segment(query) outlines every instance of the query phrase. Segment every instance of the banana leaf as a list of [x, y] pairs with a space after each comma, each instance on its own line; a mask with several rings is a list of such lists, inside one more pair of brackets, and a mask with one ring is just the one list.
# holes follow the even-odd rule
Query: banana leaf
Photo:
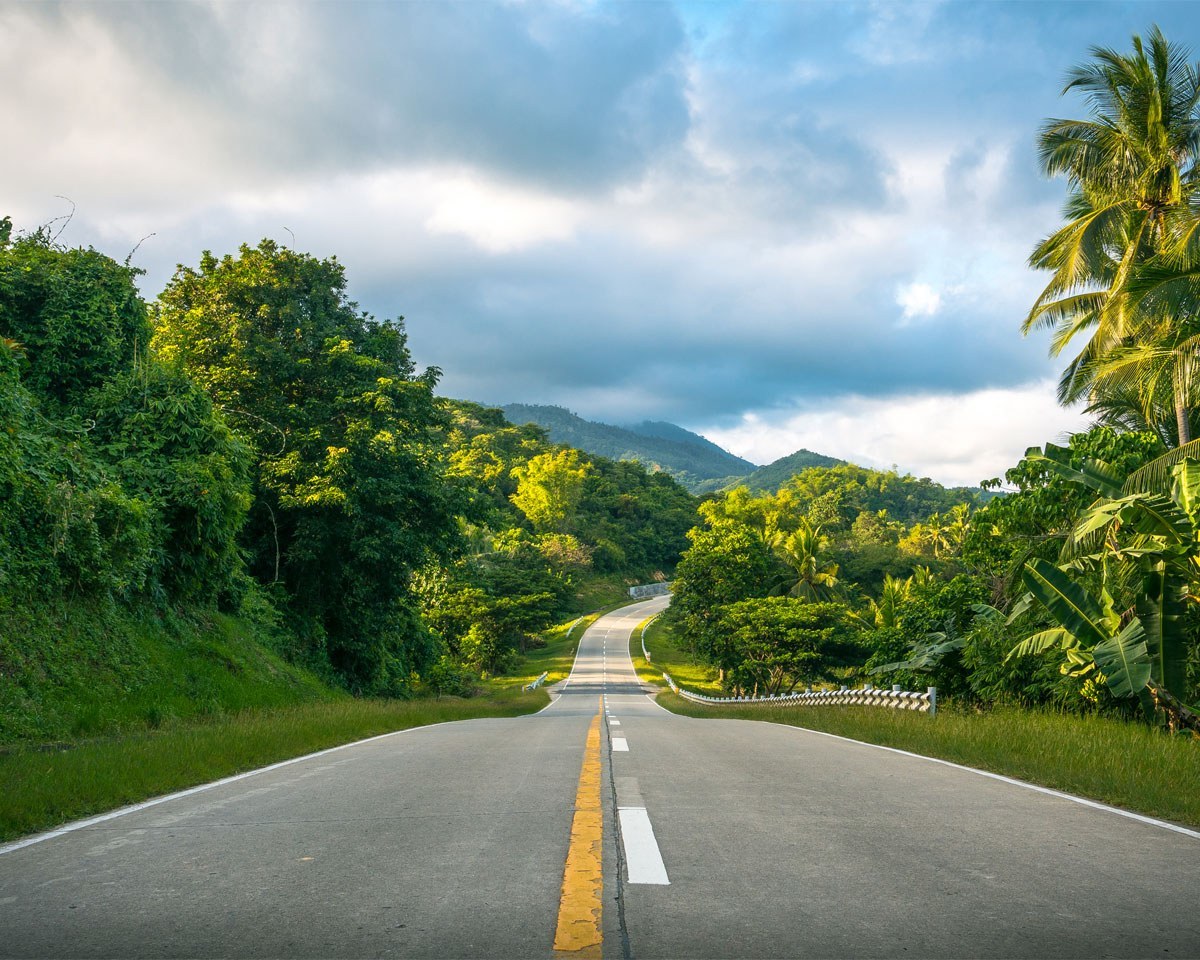
[[1031, 636], [1022, 641], [1011, 649], [1006, 656], [1004, 662], [1020, 657], [1030, 655], [1037, 655], [1055, 647], [1059, 647], [1065, 649], [1077, 643], [1075, 637], [1062, 627], [1057, 627], [1045, 630]]
[[1151, 666], [1144, 635], [1143, 625], [1135, 618], [1116, 636], [1105, 640], [1094, 647], [1092, 653], [1097, 666], [1104, 674], [1109, 687], [1115, 697], [1133, 696], [1146, 687], [1151, 675]]
[[1022, 576], [1023, 582], [1030, 593], [1047, 608], [1053, 617], [1084, 646], [1092, 647], [1108, 638], [1110, 631], [1107, 627], [1104, 611], [1099, 602], [1054, 565], [1040, 559], [1034, 559], [1026, 563]]

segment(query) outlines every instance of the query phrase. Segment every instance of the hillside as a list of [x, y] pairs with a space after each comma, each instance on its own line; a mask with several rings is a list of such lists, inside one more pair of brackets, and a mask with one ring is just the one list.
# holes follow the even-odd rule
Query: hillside
[[108, 601], [64, 597], [0, 609], [0, 746], [23, 742], [53, 742], [137, 732], [251, 708], [272, 708], [347, 697], [302, 667], [285, 662], [276, 648], [285, 640], [273, 625], [209, 610], [176, 606], [166, 613], [145, 602], [129, 606]]
[[796, 474], [809, 467], [830, 467], [843, 465], [846, 461], [812, 452], [806, 449], [802, 449], [755, 470], [748, 475], [727, 477], [705, 482], [699, 485], [692, 491], [700, 494], [714, 492], [740, 485], [748, 487], [752, 491], [758, 493], [773, 493]]
[[513, 424], [535, 423], [548, 430], [551, 441], [570, 445], [592, 454], [615, 460], [637, 460], [649, 468], [665, 471], [694, 492], [702, 482], [750, 475], [755, 469], [755, 465], [726, 451], [701, 436], [670, 423], [650, 421], [627, 427], [615, 426], [586, 420], [561, 407], [544, 405], [508, 404], [501, 408]]

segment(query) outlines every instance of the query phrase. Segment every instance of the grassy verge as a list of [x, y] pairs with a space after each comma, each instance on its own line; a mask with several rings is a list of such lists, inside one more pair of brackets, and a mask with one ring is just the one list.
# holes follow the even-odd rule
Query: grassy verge
[[1006, 708], [983, 713], [960, 713], [941, 709], [936, 717], [878, 708], [831, 707], [711, 706], [696, 704], [666, 692], [657, 701], [674, 712], [695, 717], [748, 719], [790, 724], [948, 760], [1094, 799], [1108, 804], [1200, 828], [1200, 741], [1115, 719]]
[[440, 722], [481, 717], [510, 717], [534, 712], [549, 701], [544, 690], [525, 693], [515, 689], [474, 698], [406, 701], [339, 700], [267, 710], [251, 710], [206, 722], [60, 750], [21, 748], [0, 755], [0, 841], [268, 764], [383, 733]]
[[307, 702], [346, 699], [346, 693], [329, 688], [316, 676], [288, 663], [270, 649], [271, 631], [262, 624], [204, 609], [168, 613], [147, 605], [128, 607], [114, 603], [57, 599], [0, 609], [0, 744], [63, 741], [136, 733], [255, 708], [280, 708]]
[[[716, 671], [706, 665], [698, 663], [692, 655], [679, 644], [671, 628], [658, 619], [641, 623], [631, 634], [630, 655], [640, 679], [665, 687], [662, 675], [665, 671], [679, 684], [690, 690], [711, 695], [720, 695], [721, 690]], [[643, 631], [646, 649], [651, 653], [651, 662], [647, 663], [643, 656], [642, 645]]]

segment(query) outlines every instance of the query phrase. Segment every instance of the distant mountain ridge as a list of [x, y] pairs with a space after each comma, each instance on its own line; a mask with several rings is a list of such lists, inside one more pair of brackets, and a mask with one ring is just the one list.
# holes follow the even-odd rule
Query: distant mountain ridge
[[774, 493], [797, 473], [812, 467], [831, 467], [845, 465], [847, 461], [813, 452], [806, 449], [802, 449], [755, 470], [747, 475], [741, 475], [700, 482], [691, 491], [700, 494], [719, 491], [735, 485], [747, 486], [753, 493]]
[[[649, 469], [668, 473], [695, 495], [717, 493], [738, 486], [747, 486], [754, 494], [775, 493], [796, 474], [813, 467], [833, 467], [845, 465], [848, 461], [802, 449], [761, 467], [730, 453], [706, 438], [669, 422], [647, 420], [637, 424], [618, 426], [586, 420], [560, 406], [512, 403], [499, 407], [512, 424], [534, 423], [546, 429], [552, 442], [567, 444], [592, 454], [615, 460], [637, 460]], [[946, 488], [966, 499], [978, 497], [985, 501], [996, 494], [977, 488]]]
[[546, 429], [552, 441], [567, 444], [593, 454], [615, 460], [630, 459], [639, 461], [648, 468], [661, 470], [673, 476], [683, 485], [694, 491], [698, 484], [719, 480], [730, 480], [752, 474], [757, 468], [755, 464], [734, 455], [703, 437], [676, 425], [660, 421], [648, 421], [624, 427], [588, 421], [561, 407], [556, 406], [513, 403], [501, 407], [508, 420], [515, 424], [534, 423]]

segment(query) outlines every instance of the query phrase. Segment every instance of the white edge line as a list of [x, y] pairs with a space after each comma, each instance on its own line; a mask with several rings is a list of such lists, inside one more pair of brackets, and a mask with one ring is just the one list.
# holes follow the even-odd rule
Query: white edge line
[[171, 801], [206, 791], [294, 764], [397, 735], [425, 730], [434, 727], [463, 721], [445, 721], [441, 723], [423, 725], [385, 733], [281, 761], [262, 767], [123, 807], [89, 818], [72, 822], [52, 830], [37, 834], [0, 846], [0, 855], [12, 852], [48, 840]]
[[[1066, 800], [1095, 809], [1108, 812], [1149, 825], [1158, 827], [1200, 840], [1200, 832], [1175, 824], [1064, 792], [977, 768], [896, 748], [885, 746], [791, 724], [771, 724], [778, 726], [839, 740], [922, 760], [964, 771], [1050, 796]], [[772, 721], [755, 720], [749, 722], [768, 723]]]

